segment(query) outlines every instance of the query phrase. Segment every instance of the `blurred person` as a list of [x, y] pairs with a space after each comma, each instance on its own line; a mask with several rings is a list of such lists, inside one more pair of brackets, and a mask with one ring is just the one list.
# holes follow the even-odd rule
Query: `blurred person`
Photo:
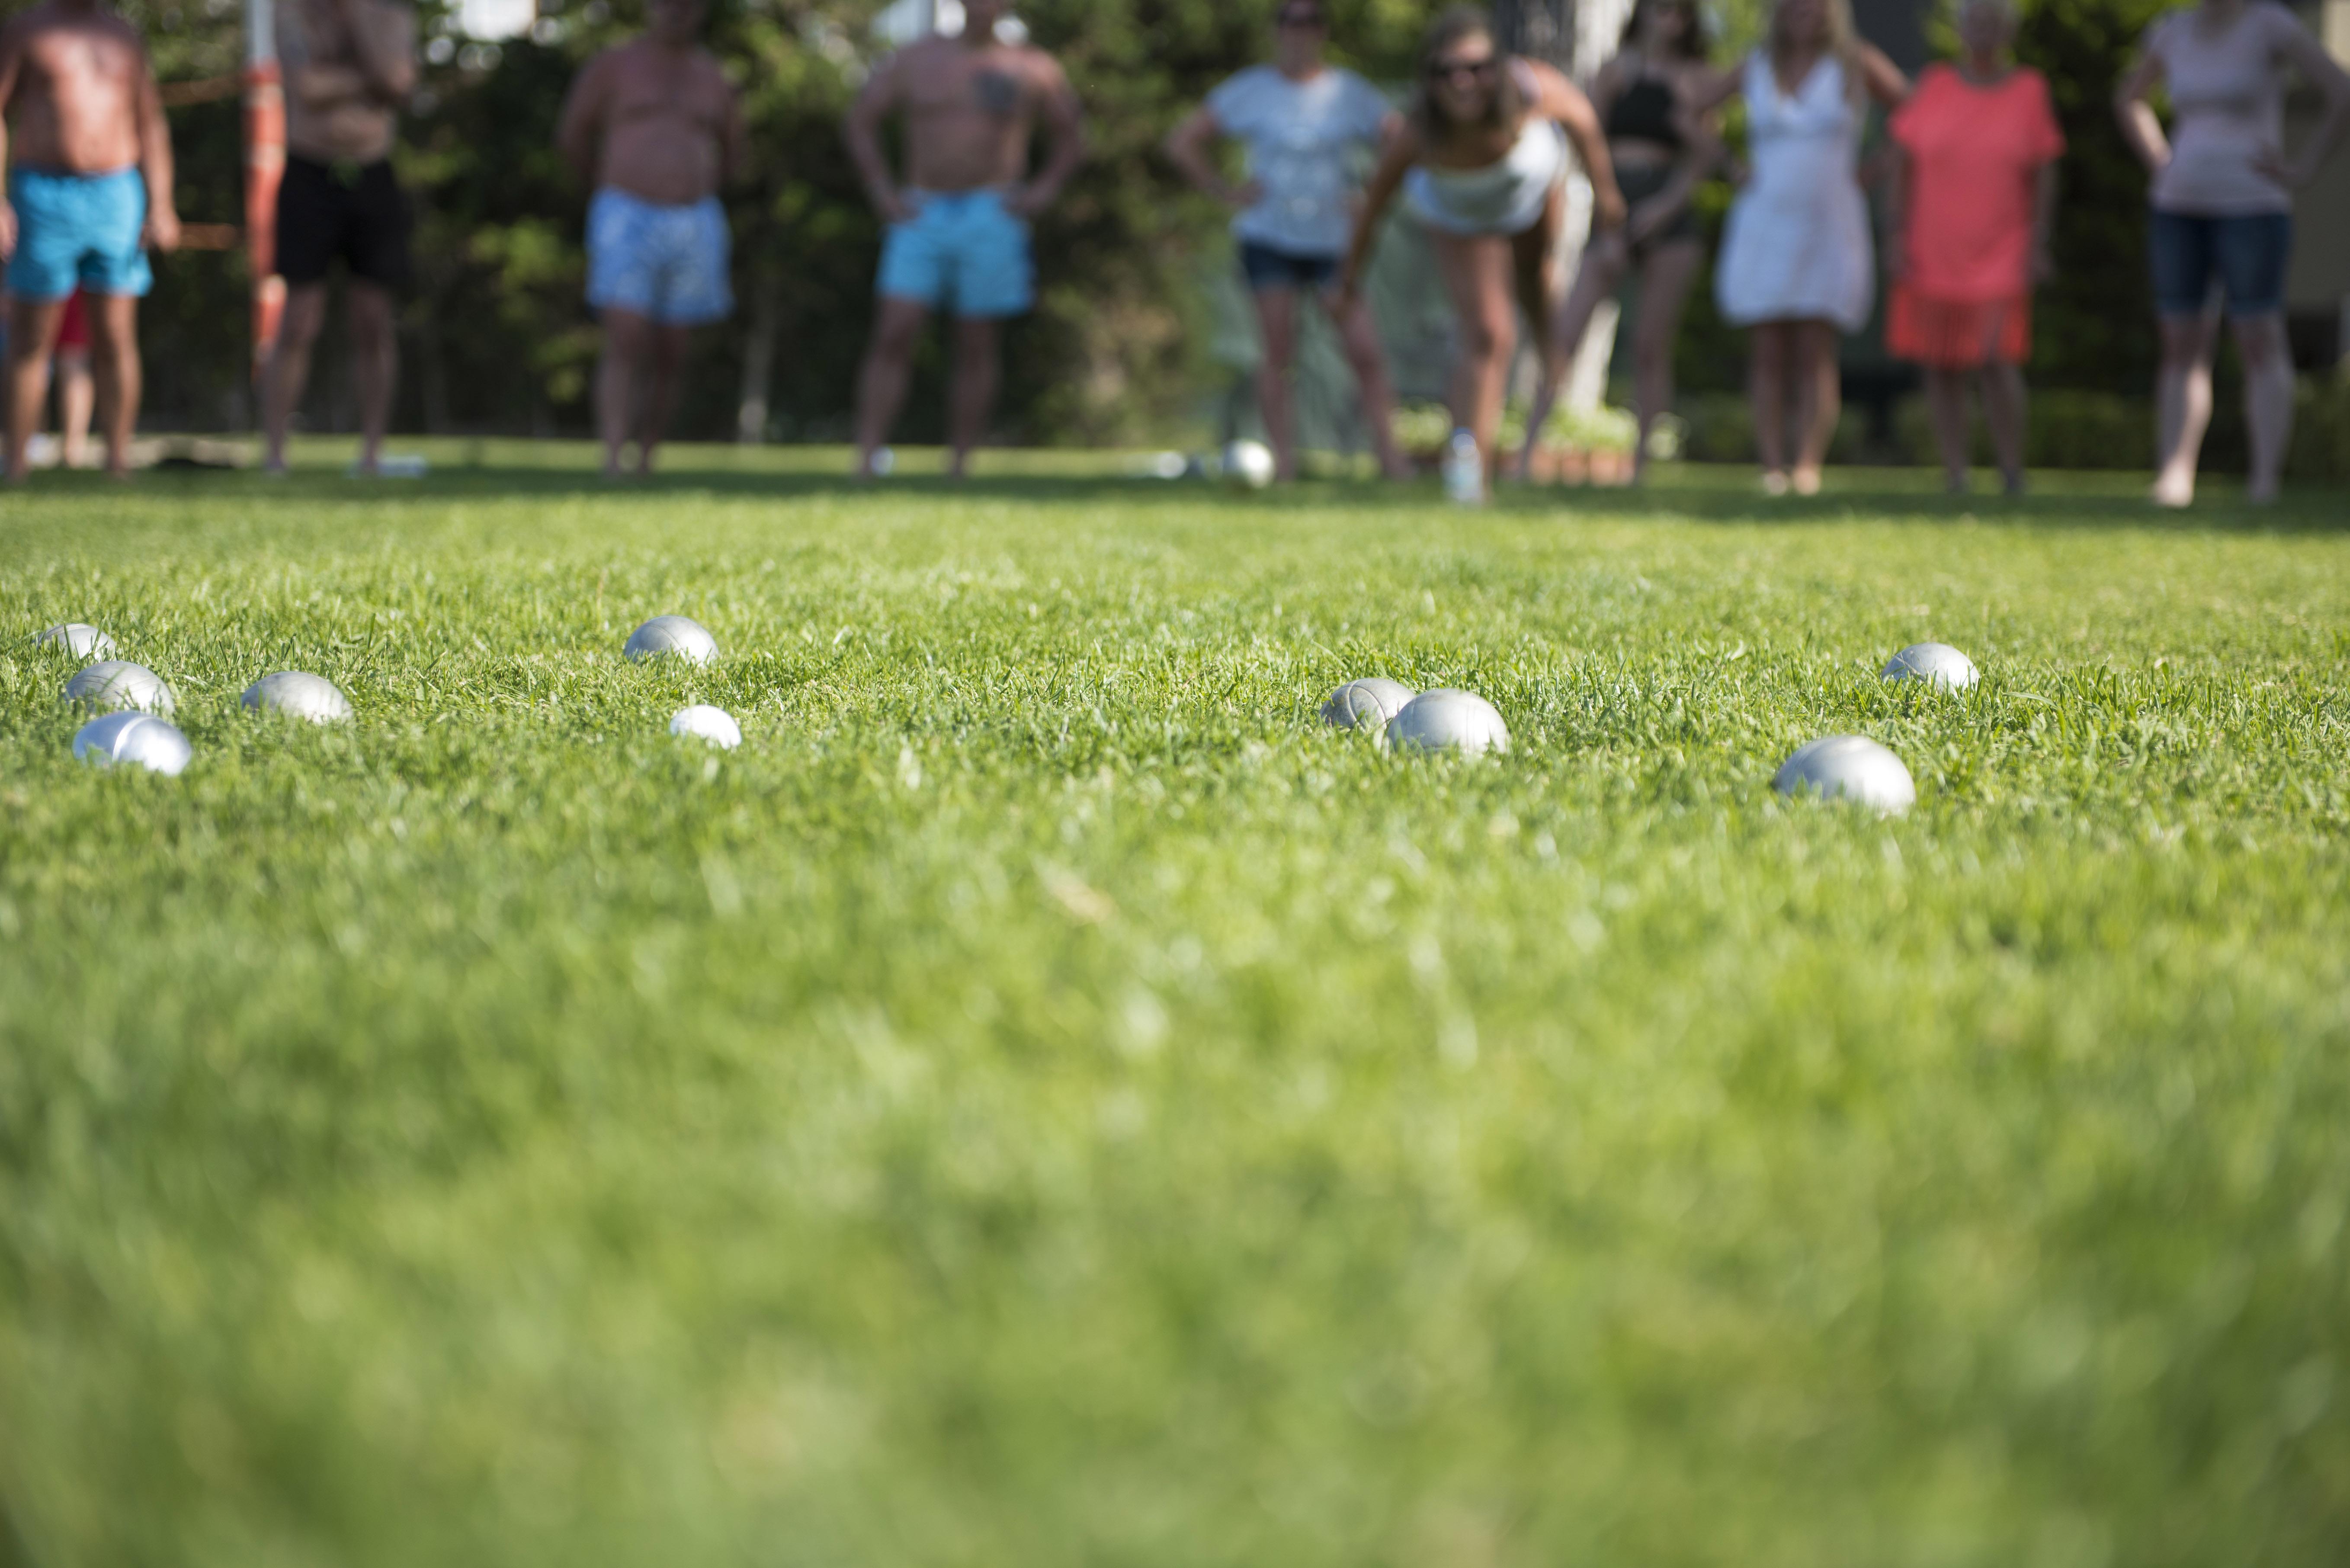
[[588, 217], [588, 298], [604, 329], [595, 399], [607, 479], [622, 475], [624, 448], [637, 441], [636, 473], [649, 474], [674, 408], [692, 328], [731, 315], [730, 232], [717, 193], [747, 166], [747, 136], [736, 97], [716, 57], [700, 45], [706, 0], [653, 0], [648, 30], [635, 40], [603, 50], [584, 69], [564, 106], [557, 138], [562, 154], [595, 189]]
[[[1233, 208], [1241, 264], [1259, 322], [1263, 353], [1257, 378], [1259, 403], [1281, 480], [1295, 478], [1296, 457], [1292, 382], [1301, 298], [1315, 297], [1328, 313], [1358, 385], [1383, 473], [1393, 479], [1410, 472], [1392, 434], [1392, 386], [1371, 315], [1358, 300], [1342, 308], [1331, 292], [1347, 243], [1358, 183], [1353, 159], [1400, 129], [1401, 119], [1377, 90], [1357, 74], [1324, 63], [1330, 22], [1325, 0], [1282, 0], [1275, 12], [1274, 61], [1244, 69], [1220, 85], [1167, 139], [1167, 154], [1191, 184]], [[1237, 187], [1222, 178], [1209, 160], [1209, 147], [1219, 135], [1240, 139], [1247, 147], [1249, 178]]]
[[1896, 104], [1908, 92], [1908, 78], [1879, 51], [1855, 36], [1847, 0], [1777, 0], [1765, 45], [1715, 78], [1700, 96], [1699, 109], [1711, 109], [1738, 94], [1745, 96], [1751, 173], [1730, 212], [1715, 279], [1716, 301], [1727, 321], [1751, 329], [1750, 398], [1765, 493], [1814, 495], [1840, 413], [1837, 333], [1858, 331], [1870, 317], [1875, 289], [1867, 208], [1856, 177], [1856, 152], [1868, 100]]
[[98, 400], [109, 441], [108, 472], [124, 477], [140, 396], [141, 370], [136, 336], [137, 301], [152, 286], [147, 248], [169, 252], [178, 244], [172, 149], [154, 76], [140, 35], [95, 0], [47, 0], [0, 26], [0, 154], [8, 165], [7, 199], [0, 203], [0, 249], [13, 301], [9, 343], [8, 458], [11, 481], [25, 476], [31, 431], [46, 402], [50, 363], [68, 298], [79, 287], [89, 295]]
[[[1638, 431], [1634, 459], [1636, 479], [1645, 471], [1650, 433], [1659, 416], [1670, 411], [1673, 400], [1673, 349], [1690, 288], [1703, 263], [1703, 243], [1691, 203], [1695, 192], [1721, 158], [1721, 143], [1709, 120], [1690, 106], [1714, 78], [1706, 65], [1710, 44], [1695, 0], [1639, 0], [1623, 31], [1617, 54], [1597, 73], [1592, 96], [1607, 140], [1609, 157], [1629, 211], [1622, 228], [1596, 234], [1586, 250], [1573, 287], [1554, 325], [1555, 352], [1547, 364], [1571, 365], [1597, 307], [1638, 271], [1638, 312], [1632, 340]], [[1535, 397], [1518, 472], [1523, 477], [1560, 385], [1546, 376]]]
[[1620, 225], [1626, 211], [1598, 118], [1589, 99], [1554, 67], [1500, 53], [1489, 14], [1473, 6], [1457, 6], [1440, 16], [1423, 39], [1418, 101], [1400, 132], [1390, 140], [1367, 188], [1340, 275], [1341, 307], [1351, 306], [1385, 211], [1399, 192], [1430, 234], [1436, 260], [1461, 323], [1461, 345], [1451, 397], [1457, 450], [1471, 440], [1483, 473], [1492, 472], [1511, 352], [1515, 340], [1513, 297], [1540, 340], [1544, 382], [1555, 382], [1565, 367], [1548, 327], [1558, 313], [1562, 290], [1557, 260], [1571, 143], [1593, 188], [1595, 233]]
[[[876, 286], [879, 304], [856, 398], [859, 474], [871, 477], [907, 395], [916, 347], [932, 312], [943, 311], [953, 320], [954, 366], [949, 397], [951, 473], [962, 478], [983, 434], [1001, 379], [1001, 323], [1032, 308], [1031, 221], [1052, 204], [1085, 157], [1078, 99], [1056, 61], [1040, 49], [999, 39], [996, 27], [1011, 8], [1004, 0], [966, 0], [962, 34], [920, 38], [882, 63], [861, 88], [846, 119], [847, 145], [873, 206], [888, 225]], [[893, 113], [902, 114], [906, 183], [899, 184], [881, 149], [881, 125]], [[1040, 127], [1049, 145], [1042, 167], [1029, 175], [1030, 151]]]
[[78, 287], [67, 300], [59, 327], [52, 373], [56, 398], [59, 439], [59, 462], [68, 469], [80, 469], [88, 463], [88, 440], [95, 408], [95, 389], [87, 296]]
[[2022, 491], [2032, 287], [2053, 275], [2050, 243], [2057, 188], [2055, 161], [2065, 150], [2045, 79], [2035, 70], [2014, 67], [2009, 53], [2017, 23], [2010, 0], [1964, 0], [1957, 23], [1963, 53], [1956, 66], [1932, 65], [1890, 121], [1895, 170], [1888, 206], [1887, 348], [1894, 356], [1921, 364], [1931, 421], [1951, 493], [1967, 490], [1970, 441], [1968, 385], [1979, 383], [1985, 420], [2007, 493]]
[[262, 375], [266, 472], [284, 472], [286, 443], [328, 308], [328, 279], [338, 258], [346, 267], [346, 320], [362, 436], [358, 472], [379, 473], [397, 379], [396, 301], [410, 278], [411, 210], [390, 162], [400, 108], [416, 88], [415, 21], [411, 8], [397, 0], [294, 0], [279, 11], [278, 42], [286, 88], [286, 157], [276, 208], [276, 261], [288, 291], [277, 337]]
[[[2222, 296], [2242, 365], [2251, 456], [2248, 498], [2262, 504], [2276, 498], [2293, 419], [2294, 383], [2283, 317], [2283, 289], [2293, 237], [2293, 192], [2309, 184], [2350, 127], [2350, 78], [2290, 11], [2268, 0], [2203, 0], [2157, 20], [2145, 36], [2139, 58], [2116, 88], [2116, 107], [2125, 138], [2151, 173], [2149, 252], [2162, 343], [2156, 397], [2158, 469], [2152, 497], [2161, 506], [2185, 506], [2192, 502], [2199, 449], [2211, 410], [2211, 367], [2219, 332], [2213, 296]], [[2288, 68], [2324, 97], [2325, 112], [2298, 154], [2288, 162], [2282, 145], [2283, 99]], [[2147, 100], [2158, 85], [2167, 89], [2173, 116], [2168, 138]]]

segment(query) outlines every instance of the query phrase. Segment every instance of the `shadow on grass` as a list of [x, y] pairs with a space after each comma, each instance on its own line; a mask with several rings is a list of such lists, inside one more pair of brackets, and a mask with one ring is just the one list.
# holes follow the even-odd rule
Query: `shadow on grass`
[[[645, 479], [607, 483], [567, 444], [448, 442], [427, 478], [410, 481], [358, 480], [328, 468], [300, 469], [282, 479], [234, 470], [151, 470], [126, 490], [92, 474], [43, 475], [23, 496], [246, 497], [271, 507], [442, 505], [455, 498], [643, 501], [666, 497], [777, 501], [932, 498], [941, 502], [1068, 508], [1113, 504], [1128, 512], [1244, 505], [1252, 512], [1364, 512], [1453, 515], [1431, 480], [1393, 485], [1368, 480], [1319, 479], [1252, 493], [1199, 479], [1170, 481], [1139, 474], [1132, 455], [1050, 452], [995, 453], [978, 477], [964, 483], [925, 472], [867, 483], [847, 476], [846, 455], [828, 449], [682, 448], [665, 454], [662, 472]], [[1503, 486], [1480, 518], [1490, 524], [1653, 519], [1739, 525], [1874, 523], [2283, 534], [2341, 533], [2350, 528], [2350, 497], [2336, 490], [2293, 490], [2275, 507], [2252, 507], [2229, 484], [2185, 513], [2159, 511], [2145, 500], [2143, 476], [2123, 473], [2047, 472], [2030, 496], [1946, 495], [1929, 470], [1847, 469], [1832, 472], [1827, 493], [1811, 499], [1763, 497], [1742, 465], [1669, 465], [1641, 490]]]

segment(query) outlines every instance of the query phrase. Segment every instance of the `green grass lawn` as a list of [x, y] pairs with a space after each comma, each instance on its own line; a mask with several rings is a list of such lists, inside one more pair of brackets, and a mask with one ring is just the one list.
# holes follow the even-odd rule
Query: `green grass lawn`
[[[2342, 1563], [2350, 1548], [2350, 557], [2341, 494], [2158, 519], [2125, 479], [2079, 479], [2021, 505], [1929, 496], [1926, 475], [1844, 474], [1818, 504], [1762, 503], [1732, 473], [1462, 514], [1419, 491], [1326, 484], [1255, 497], [1118, 479], [1117, 462], [1002, 459], [970, 490], [838, 483], [839, 455], [686, 452], [649, 488], [594, 484], [583, 449], [446, 448], [432, 479], [372, 487], [309, 473], [49, 480], [0, 508], [0, 1564], [474, 1563], [2110, 1565]], [[172, 682], [197, 760], [178, 780], [81, 768], [41, 626], [88, 619]], [[1508, 717], [1515, 750], [1487, 764], [1404, 761], [1315, 722], [1327, 688], [1370, 672], [1481, 691]], [[1770, 774], [1804, 740], [1855, 730], [1906, 758], [1919, 804], [1901, 820], [1772, 795]], [[333, 677], [359, 715], [334, 732], [242, 717], [241, 688], [284, 667]], [[1897, 648], [1949, 639], [1986, 671], [1965, 700], [1898, 693], [1875, 676]], [[702, 619], [726, 651], [704, 672], [625, 664], [628, 630], [664, 610]], [[663, 732], [689, 700], [730, 709], [747, 741], [723, 756]]]

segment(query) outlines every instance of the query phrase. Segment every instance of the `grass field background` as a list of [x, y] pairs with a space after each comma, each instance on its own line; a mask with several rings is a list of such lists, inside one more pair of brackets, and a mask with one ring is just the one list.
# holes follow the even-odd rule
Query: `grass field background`
[[[1431, 492], [1326, 483], [1259, 497], [1119, 479], [1116, 461], [1001, 460], [970, 490], [840, 483], [837, 455], [681, 452], [651, 486], [596, 485], [584, 449], [452, 448], [421, 484], [350, 483], [306, 474], [57, 481], [0, 501], [0, 1550], [19, 1564], [543, 1563], [2031, 1565], [2335, 1563], [2350, 1547], [2350, 546], [2341, 494], [2158, 519], [2117, 477], [2014, 504], [1929, 496], [1924, 476], [1844, 473], [1818, 504], [1763, 503], [1734, 474], [1447, 511]], [[88, 619], [173, 683], [196, 762], [176, 781], [82, 769], [36, 629]], [[1481, 691], [1508, 717], [1515, 749], [1485, 765], [1401, 761], [1315, 720], [1330, 686], [1371, 672]], [[1893, 746], [1919, 786], [1906, 819], [1773, 797], [1771, 772], [1802, 741], [1854, 730]], [[334, 678], [359, 717], [325, 732], [240, 715], [243, 686], [285, 667]], [[1962, 701], [1887, 689], [1878, 665], [1928, 637], [1966, 648], [1986, 678]], [[623, 662], [628, 630], [660, 611], [700, 618], [725, 652], [704, 672]], [[688, 700], [726, 706], [747, 739], [723, 756], [663, 733]]]

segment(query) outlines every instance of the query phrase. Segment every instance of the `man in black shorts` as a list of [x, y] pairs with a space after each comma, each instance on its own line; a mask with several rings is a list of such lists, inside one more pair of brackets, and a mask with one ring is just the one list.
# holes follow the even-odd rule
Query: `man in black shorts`
[[395, 300], [409, 278], [410, 211], [389, 162], [399, 108], [416, 86], [413, 11], [397, 0], [293, 0], [279, 15], [280, 54], [285, 74], [288, 155], [276, 210], [276, 260], [289, 292], [277, 341], [264, 375], [264, 415], [269, 470], [283, 472], [288, 427], [307, 380], [311, 352], [326, 315], [328, 274], [338, 256], [347, 268], [347, 319], [363, 437], [359, 472], [378, 472], [397, 376]]

